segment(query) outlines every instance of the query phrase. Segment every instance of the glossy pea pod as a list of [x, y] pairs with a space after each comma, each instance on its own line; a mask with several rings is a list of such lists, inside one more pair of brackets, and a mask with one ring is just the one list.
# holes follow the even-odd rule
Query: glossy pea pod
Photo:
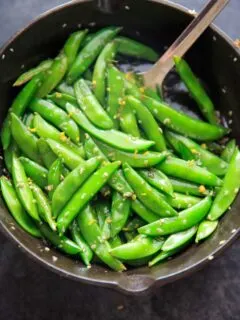
[[44, 193], [41, 188], [40, 188], [35, 184], [33, 182], [29, 182], [30, 189], [31, 189], [35, 200], [36, 200], [37, 207], [38, 209], [39, 215], [49, 226], [53, 231], [56, 231], [56, 224], [54, 220], [52, 215], [51, 206], [49, 201], [47, 197]]
[[21, 227], [27, 232], [31, 235], [35, 237], [41, 237], [41, 234], [38, 229], [34, 222], [34, 220], [27, 214], [18, 198], [18, 196], [10, 180], [8, 179], [4, 176], [3, 175], [0, 179], [1, 189], [3, 197], [6, 203], [9, 210], [14, 218]]
[[140, 202], [140, 201], [136, 199], [131, 202], [131, 209], [141, 218], [145, 221], [149, 223], [153, 222], [159, 219], [159, 215], [158, 215], [149, 209], [144, 206], [144, 204]]
[[199, 225], [197, 230], [197, 234], [195, 240], [196, 244], [197, 243], [209, 237], [216, 229], [218, 225], [218, 221], [213, 221], [203, 220]]
[[108, 27], [103, 29], [96, 33], [92, 39], [87, 43], [79, 53], [76, 58], [67, 75], [67, 84], [71, 84], [77, 80], [90, 66], [95, 60], [96, 58], [107, 43], [112, 40], [115, 36], [121, 29], [121, 28], [112, 27]]
[[102, 237], [104, 240], [108, 240], [111, 236], [111, 231], [110, 227], [111, 223], [110, 207], [108, 201], [104, 200], [102, 200], [98, 202], [97, 203], [95, 206], [96, 215], [98, 219], [98, 223], [102, 233]]
[[47, 189], [49, 198], [52, 199], [53, 194], [59, 184], [60, 184], [63, 170], [63, 167], [62, 160], [58, 158], [58, 159], [55, 160], [49, 169], [48, 174], [48, 184]]
[[14, 100], [9, 110], [9, 112], [3, 123], [2, 129], [1, 132], [1, 139], [4, 151], [6, 149], [7, 149], [10, 143], [11, 135], [11, 122], [12, 120], [10, 114], [11, 112], [15, 114], [17, 116], [22, 116], [24, 113], [28, 105], [35, 94], [42, 80], [42, 75], [36, 75], [30, 82], [26, 84], [22, 90], [19, 93]]
[[127, 106], [136, 112], [136, 115], [138, 119], [139, 123], [142, 127], [148, 139], [149, 139], [155, 142], [155, 144], [153, 148], [157, 151], [161, 151], [166, 150], [166, 145], [164, 137], [162, 131], [160, 127], [149, 110], [147, 108], [141, 101], [132, 96], [127, 96], [126, 98], [126, 102]]
[[168, 196], [166, 197], [166, 201], [174, 208], [178, 210], [186, 209], [191, 207], [201, 201], [201, 198], [195, 196], [180, 194], [182, 193], [177, 193], [175, 192], [172, 196]]
[[109, 243], [112, 249], [113, 248], [114, 248], [118, 246], [122, 245], [122, 241], [119, 235], [116, 235], [116, 236], [110, 239], [109, 238]]
[[232, 157], [235, 150], [236, 145], [236, 141], [237, 140], [233, 139], [229, 141], [223, 150], [221, 154], [221, 158], [228, 163], [229, 163]]
[[28, 114], [25, 120], [26, 121], [23, 121], [27, 128], [33, 133], [34, 133], [34, 128], [33, 124], [34, 114], [30, 113], [31, 114]]
[[62, 80], [67, 70], [68, 65], [68, 61], [66, 56], [62, 51], [54, 60], [51, 66], [46, 72], [44, 79], [41, 85], [36, 94], [37, 97], [40, 98], [46, 97]]
[[79, 227], [84, 238], [90, 247], [95, 253], [101, 261], [102, 261], [107, 265], [114, 270], [119, 271], [123, 271], [127, 268], [117, 259], [112, 256], [109, 252], [111, 248], [110, 244], [102, 238], [102, 233], [98, 225], [92, 208], [89, 205], [83, 209], [78, 215], [77, 220]]
[[194, 74], [191, 69], [187, 62], [183, 59], [181, 57], [175, 56], [174, 59], [176, 69], [182, 80], [188, 89], [190, 94], [194, 99], [197, 103], [200, 110], [204, 117], [212, 124], [216, 125], [218, 122], [213, 103], [211, 100], [203, 87], [200, 82]]
[[20, 86], [31, 80], [34, 76], [38, 75], [43, 72], [44, 72], [49, 69], [52, 65], [53, 64], [53, 60], [52, 59], [48, 59], [43, 61], [36, 67], [32, 68], [20, 75], [14, 83], [13, 86]]
[[46, 141], [45, 139], [41, 138], [37, 141], [37, 147], [42, 161], [45, 167], [48, 169], [50, 168], [52, 164], [57, 158], [56, 154], [53, 152], [49, 145]]
[[91, 261], [93, 257], [93, 252], [90, 247], [87, 243], [82, 236], [78, 225], [76, 221], [73, 221], [72, 225], [70, 226], [70, 230], [73, 241], [78, 245], [81, 250], [79, 253], [82, 259], [86, 266], [89, 266]]
[[111, 237], [115, 237], [122, 229], [125, 225], [128, 219], [130, 213], [130, 209], [131, 201], [128, 199], [123, 197], [123, 195], [115, 191], [113, 194], [112, 200], [111, 213]]
[[213, 204], [210, 211], [208, 215], [208, 219], [212, 221], [216, 220], [225, 213], [232, 203], [236, 197], [239, 191], [240, 185], [240, 153], [238, 147], [236, 147], [232, 157], [226, 174], [223, 180], [223, 183], [221, 188], [214, 199]]
[[11, 174], [12, 170], [12, 160], [13, 154], [14, 152], [17, 156], [19, 152], [19, 149], [15, 141], [13, 139], [10, 143], [10, 144], [7, 149], [3, 150], [4, 160], [7, 169]]
[[96, 170], [100, 163], [100, 161], [96, 158], [91, 158], [91, 159], [77, 166], [74, 170], [70, 172], [64, 180], [58, 185], [53, 193], [52, 200], [52, 208], [54, 217], [57, 217], [58, 215], [64, 207], [74, 194], [88, 177]]
[[137, 172], [126, 163], [124, 163], [123, 166], [124, 174], [126, 179], [136, 194], [138, 199], [148, 208], [160, 216], [164, 216], [164, 217], [177, 215], [176, 211], [171, 207], [159, 193], [159, 192], [148, 184]]
[[133, 167], [138, 168], [142, 168], [151, 167], [165, 160], [167, 156], [167, 152], [163, 152], [159, 153], [151, 151], [148, 151], [144, 153], [130, 153], [119, 150], [112, 147], [99, 141], [95, 140], [100, 149], [104, 154], [110, 161], [116, 161], [118, 160], [122, 162], [126, 162]]
[[93, 175], [89, 177], [86, 181], [74, 195], [63, 209], [58, 217], [57, 222], [57, 226], [60, 234], [63, 234], [74, 219], [77, 215], [83, 208], [95, 195], [107, 182], [113, 173], [117, 170], [120, 165], [120, 162], [115, 162], [107, 164], [96, 171]]
[[56, 90], [62, 93], [70, 95], [74, 97], [75, 95], [74, 89], [72, 85], [69, 85], [64, 81], [60, 83], [56, 88]]
[[75, 122], [71, 119], [69, 117], [66, 112], [49, 101], [42, 99], [38, 99], [36, 98], [31, 101], [29, 108], [34, 112], [36, 112], [40, 114], [43, 118], [51, 123], [57, 127], [61, 130], [66, 133], [67, 136], [73, 141], [77, 143], [79, 142], [80, 138], [79, 130], [78, 127]]
[[181, 159], [171, 157], [170, 157], [163, 162], [155, 166], [168, 176], [176, 177], [181, 179], [183, 176], [185, 180], [209, 186], [213, 186], [214, 187], [219, 186], [222, 184], [222, 180], [215, 175], [204, 168], [200, 167], [195, 164], [194, 160], [189, 161], [185, 161]]
[[189, 229], [173, 234], [169, 236], [165, 242], [164, 242], [162, 247], [161, 250], [167, 252], [165, 251], [175, 250], [187, 243], [192, 239], [196, 233], [198, 229], [198, 226], [194, 226]]
[[15, 188], [18, 196], [23, 206], [27, 212], [34, 220], [39, 221], [41, 221], [40, 220], [36, 204], [35, 203], [33, 195], [31, 190], [28, 184], [28, 180], [22, 164], [15, 154], [13, 154], [12, 165], [12, 173], [14, 185]]
[[133, 137], [119, 131], [113, 129], [111, 130], [102, 130], [95, 127], [90, 122], [81, 111], [70, 104], [67, 104], [67, 109], [72, 118], [76, 121], [81, 128], [96, 138], [116, 148], [131, 152], [145, 150], [155, 144], [154, 142]]
[[163, 124], [168, 128], [173, 130], [181, 134], [200, 141], [213, 141], [219, 139], [228, 133], [228, 129], [226, 129], [220, 126], [210, 124], [197, 119], [195, 119], [185, 114], [170, 107], [170, 106], [163, 102], [158, 101], [149, 97], [145, 96], [143, 101], [155, 118]]
[[202, 221], [206, 216], [211, 208], [212, 202], [211, 197], [207, 197], [200, 202], [188, 209], [181, 211], [177, 217], [165, 218], [161, 219], [139, 228], [138, 231], [139, 233], [144, 234], [151, 236], [158, 236], [167, 235], [186, 230], [196, 225]]
[[204, 187], [193, 183], [178, 179], [170, 177], [169, 179], [172, 185], [174, 192], [182, 193], [187, 195], [191, 195], [198, 196], [202, 197], [209, 194], [210, 192], [210, 190], [209, 190]]
[[26, 175], [33, 181], [41, 188], [45, 188], [46, 187], [48, 183], [48, 178], [47, 180], [48, 174], [48, 170], [42, 166], [35, 162], [25, 157], [22, 156], [19, 158], [24, 168]]
[[210, 152], [199, 145], [190, 139], [186, 137], [177, 134], [170, 131], [165, 131], [165, 135], [168, 140], [174, 149], [179, 153], [181, 153], [181, 151], [179, 147], [179, 143], [182, 143], [189, 151], [192, 156], [195, 160], [200, 160], [202, 166], [207, 168], [208, 170], [216, 175], [221, 176], [225, 174], [227, 170], [227, 163], [219, 157]]
[[77, 99], [73, 96], [69, 94], [65, 93], [58, 92], [54, 92], [46, 97], [49, 99], [57, 105], [61, 107], [62, 109], [66, 110], [66, 105], [67, 103], [71, 103], [72, 105], [77, 106]]
[[134, 137], [140, 137], [140, 132], [138, 126], [137, 119], [135, 114], [128, 104], [126, 104], [124, 97], [120, 102], [120, 106], [118, 111], [119, 115], [119, 120], [121, 131], [122, 131], [133, 136]]
[[79, 79], [74, 85], [75, 94], [79, 105], [81, 109], [86, 115], [91, 122], [96, 126], [103, 129], [110, 129], [114, 126], [111, 119], [101, 105], [88, 86], [85, 80], [83, 79]]
[[105, 46], [99, 55], [97, 59], [94, 67], [92, 80], [93, 86], [93, 90], [94, 94], [98, 100], [101, 105], [104, 106], [106, 101], [105, 100], [107, 88], [106, 83], [106, 77], [107, 67], [108, 63], [112, 61], [114, 58], [116, 54], [118, 45], [115, 41], [112, 41]]

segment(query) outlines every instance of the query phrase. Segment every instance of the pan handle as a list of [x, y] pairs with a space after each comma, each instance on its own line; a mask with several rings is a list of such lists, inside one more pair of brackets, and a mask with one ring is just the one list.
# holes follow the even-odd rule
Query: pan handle
[[94, 0], [98, 9], [103, 12], [106, 13], [111, 13], [118, 10], [122, 1], [123, 0]]

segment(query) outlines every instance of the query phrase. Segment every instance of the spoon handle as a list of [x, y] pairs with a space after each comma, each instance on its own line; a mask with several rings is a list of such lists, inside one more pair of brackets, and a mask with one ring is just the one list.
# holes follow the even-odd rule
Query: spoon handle
[[155, 65], [147, 72], [143, 75], [145, 80], [145, 85], [152, 87], [156, 87], [156, 84], [161, 85], [167, 73], [171, 70], [174, 65], [173, 58], [176, 55], [182, 57], [186, 52], [193, 44], [221, 11], [225, 7], [229, 0], [210, 0], [207, 4], [202, 10], [192, 21], [188, 26], [175, 41], [161, 57]]

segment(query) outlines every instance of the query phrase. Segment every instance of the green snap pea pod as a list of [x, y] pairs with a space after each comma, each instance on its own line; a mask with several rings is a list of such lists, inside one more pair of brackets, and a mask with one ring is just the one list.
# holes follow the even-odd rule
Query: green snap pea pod
[[169, 251], [162, 251], [148, 263], [148, 266], [151, 267], [158, 263], [159, 262], [161, 262], [167, 259], [172, 257], [174, 255], [183, 250], [188, 244], [187, 242], [187, 244], [179, 248], [174, 249]]
[[77, 31], [71, 34], [67, 40], [64, 46], [64, 51], [67, 58], [68, 68], [69, 70], [77, 55], [78, 51], [88, 32], [88, 30], [80, 30], [82, 31]]
[[40, 138], [45, 138], [45, 139], [49, 138], [53, 140], [55, 140], [60, 143], [67, 146], [73, 152], [82, 157], [85, 157], [84, 149], [83, 149], [82, 145], [78, 144], [77, 145], [71, 142], [66, 136], [64, 132], [61, 132], [42, 118], [40, 115], [36, 114], [34, 117], [33, 122], [34, 130]]
[[197, 159], [198, 164], [201, 165], [202, 165], [202, 163], [198, 158], [195, 153], [195, 156], [191, 151], [183, 142], [179, 141], [177, 141], [177, 147], [178, 151], [177, 151], [182, 159], [186, 161], [190, 160], [194, 160]]
[[61, 52], [54, 60], [50, 68], [46, 71], [46, 75], [44, 80], [37, 92], [36, 95], [38, 98], [42, 98], [47, 96], [62, 80], [67, 70], [68, 65], [68, 61], [66, 55], [62, 53]]
[[159, 215], [156, 214], [149, 209], [144, 206], [140, 201], [136, 199], [137, 200], [132, 201], [131, 206], [132, 210], [145, 221], [149, 223], [153, 222], [159, 219]]
[[58, 158], [58, 159], [55, 160], [49, 169], [48, 174], [48, 195], [51, 200], [53, 195], [53, 194], [59, 184], [60, 185], [63, 168], [62, 160]]
[[109, 243], [112, 249], [113, 248], [114, 248], [118, 246], [122, 245], [122, 241], [119, 235], [116, 235], [116, 236], [110, 239], [109, 238]]
[[22, 122], [15, 114], [11, 113], [11, 132], [14, 139], [16, 143], [20, 150], [32, 160], [36, 162], [40, 162], [39, 152], [38, 151], [37, 144], [37, 140], [38, 140], [35, 135], [30, 132]]
[[170, 205], [174, 208], [179, 210], [180, 209], [186, 209], [191, 207], [201, 201], [201, 198], [189, 195], [185, 195], [180, 193], [177, 193], [175, 192], [172, 197], [168, 196], [166, 200], [167, 200]]
[[179, 146], [179, 142], [183, 143], [191, 153], [194, 159], [199, 159], [202, 164], [202, 166], [207, 168], [208, 170], [216, 175], [220, 175], [220, 176], [225, 174], [227, 170], [227, 163], [219, 157], [210, 152], [199, 145], [190, 139], [172, 132], [166, 130], [165, 135], [166, 137], [174, 149], [179, 153], [180, 153]]
[[32, 192], [28, 184], [27, 176], [26, 176], [23, 165], [22, 164], [15, 154], [13, 154], [12, 165], [12, 171], [14, 186], [16, 190], [18, 196], [23, 206], [26, 210], [29, 215], [35, 220], [40, 221], [37, 208], [34, 199]]
[[199, 107], [200, 110], [206, 119], [212, 124], [217, 124], [218, 122], [215, 111], [213, 103], [211, 100], [203, 87], [200, 82], [194, 74], [191, 69], [187, 62], [183, 59], [181, 57], [175, 56], [174, 59], [176, 69], [182, 80], [188, 89], [191, 95], [197, 103]]
[[102, 130], [97, 128], [92, 125], [82, 112], [71, 105], [67, 103], [67, 109], [73, 119], [77, 122], [80, 127], [88, 133], [92, 135], [96, 138], [114, 147], [127, 151], [131, 152], [144, 150], [154, 145], [154, 142], [133, 137], [119, 131], [113, 129], [111, 130]]
[[75, 94], [79, 105], [82, 110], [86, 115], [91, 122], [98, 127], [104, 129], [110, 129], [114, 126], [113, 125], [112, 121], [98, 101], [88, 86], [85, 80], [83, 79], [79, 79], [74, 85]]
[[173, 187], [170, 180], [169, 179], [166, 175], [159, 170], [155, 169], [156, 168], [153, 168], [149, 169], [142, 169], [137, 172], [151, 185], [157, 189], [171, 196], [173, 195]]
[[110, 161], [114, 161], [118, 160], [122, 162], [126, 162], [133, 167], [140, 168], [144, 168], [153, 166], [165, 160], [167, 155], [169, 155], [165, 152], [160, 153], [149, 151], [148, 151], [142, 154], [140, 153], [129, 153], [119, 150], [118, 150], [99, 141], [96, 142], [96, 143], [104, 154]]
[[44, 188], [47, 186], [48, 182], [47, 178], [48, 174], [48, 170], [44, 168], [44, 167], [33, 161], [25, 157], [21, 157], [19, 158], [24, 168], [26, 175], [34, 181], [39, 187]]
[[216, 229], [218, 225], [218, 221], [213, 221], [203, 220], [198, 227], [197, 234], [195, 240], [196, 244], [197, 243], [200, 241], [205, 239], [211, 235]]
[[72, 225], [70, 227], [71, 235], [74, 242], [79, 246], [81, 250], [80, 253], [79, 253], [82, 259], [86, 266], [89, 266], [91, 261], [93, 257], [93, 253], [91, 249], [87, 243], [83, 238], [81, 234], [80, 230], [76, 221], [73, 221]]
[[24, 123], [26, 127], [30, 129], [30, 131], [34, 133], [34, 130], [31, 129], [35, 128], [33, 126], [33, 122], [34, 114], [30, 113], [26, 118]]
[[83, 209], [78, 215], [77, 220], [79, 227], [84, 238], [90, 247], [95, 253], [101, 261], [102, 261], [114, 270], [119, 271], [123, 271], [127, 268], [117, 259], [112, 256], [109, 252], [111, 248], [110, 244], [102, 238], [102, 233], [98, 225], [92, 208], [89, 205]]
[[14, 140], [12, 142], [11, 140], [9, 147], [7, 149], [3, 150], [4, 158], [4, 160], [6, 167], [11, 174], [12, 170], [12, 161], [13, 153], [14, 153], [18, 155], [19, 150]]
[[164, 136], [163, 136], [161, 128], [159, 126], [151, 113], [144, 104], [133, 96], [127, 96], [126, 99], [126, 105], [128, 106], [135, 111], [140, 125], [142, 126], [147, 138], [155, 142], [154, 149], [157, 151], [161, 151], [166, 150], [166, 146]]
[[89, 177], [83, 185], [74, 195], [61, 212], [57, 220], [57, 226], [60, 233], [63, 234], [66, 230], [69, 225], [79, 212], [95, 195], [107, 182], [113, 173], [116, 171], [120, 164], [120, 162], [113, 162], [115, 163], [110, 163], [103, 167], [97, 170], [93, 175]]
[[99, 165], [100, 161], [96, 158], [92, 158], [84, 163], [82, 163], [76, 167], [73, 171], [70, 172], [67, 176], [57, 187], [53, 194], [52, 199], [52, 208], [54, 217], [57, 217], [60, 212], [86, 179], [96, 170]]
[[137, 122], [136, 116], [132, 109], [127, 105], [126, 105], [124, 100], [123, 99], [124, 104], [119, 108], [119, 119], [120, 127], [122, 131], [135, 137], [140, 137], [140, 133]]
[[71, 119], [69, 117], [66, 113], [66, 112], [61, 109], [49, 101], [44, 100], [35, 98], [36, 99], [33, 99], [29, 106], [30, 109], [35, 112], [39, 113], [43, 118], [51, 123], [57, 127], [61, 130], [75, 142], [79, 142], [80, 139], [79, 134], [79, 130], [75, 122]]
[[115, 41], [118, 43], [118, 53], [125, 55], [147, 60], [152, 62], [156, 62], [158, 60], [159, 56], [157, 52], [152, 49], [152, 48], [137, 41], [126, 37], [117, 37]]
[[65, 82], [61, 82], [56, 88], [59, 92], [73, 96], [75, 96], [75, 94], [73, 86], [69, 85]]
[[113, 122], [115, 130], [119, 128], [119, 114], [118, 112], [120, 105], [119, 103], [121, 102], [124, 94], [124, 81], [122, 76], [119, 76], [119, 72], [116, 68], [111, 65], [108, 67], [107, 76], [107, 85], [109, 89], [107, 99], [107, 109], [106, 109]]
[[77, 80], [81, 75], [81, 74], [85, 72], [94, 61], [106, 44], [114, 38], [117, 33], [122, 29], [120, 28], [113, 27], [109, 27], [95, 34], [95, 35], [90, 42], [85, 45], [85, 46], [80, 52], [76, 58], [74, 62], [67, 75], [67, 84], [71, 84]]
[[148, 235], [152, 236], [167, 235], [178, 232], [183, 231], [192, 227], [201, 222], [208, 213], [211, 207], [212, 203], [211, 197], [206, 197], [198, 203], [190, 208], [185, 210], [181, 211], [177, 217], [163, 218], [144, 226], [139, 228], [138, 231], [139, 233]]
[[44, 237], [55, 247], [61, 251], [70, 255], [75, 255], [80, 254], [81, 250], [81, 248], [74, 242], [68, 238], [64, 236], [60, 236], [49, 228], [46, 224], [42, 223], [40, 225], [39, 223], [39, 228]]
[[54, 140], [50, 139], [46, 139], [47, 142], [52, 150], [63, 162], [68, 168], [72, 170], [76, 168], [79, 164], [84, 163], [84, 161], [81, 156], [80, 156], [74, 152], [66, 145], [60, 143]]
[[[95, 33], [89, 33], [91, 34], [87, 34], [83, 41], [81, 45], [82, 48], [86, 46], [95, 36]], [[100, 33], [102, 30], [99, 31], [99, 32]]]
[[151, 88], [144, 88], [144, 94], [156, 100], [161, 102], [163, 100], [161, 95], [160, 92]]
[[138, 234], [136, 230], [132, 230], [134, 231], [124, 231], [123, 233], [126, 240], [128, 242], [132, 241]]
[[158, 215], [166, 217], [167, 216], [173, 216], [177, 215], [176, 211], [171, 207], [159, 193], [159, 192], [148, 184], [137, 172], [126, 163], [123, 164], [124, 173], [125, 177], [130, 185], [133, 189], [136, 194], [138, 199], [148, 208]]
[[41, 235], [33, 220], [31, 218], [25, 211], [20, 201], [19, 200], [15, 190], [10, 180], [8, 179], [4, 176], [3, 175], [0, 179], [1, 187], [2, 194], [5, 201], [9, 210], [17, 222], [24, 230], [30, 234], [35, 237], [41, 237]]
[[164, 243], [161, 249], [161, 250], [166, 252], [167, 251], [174, 250], [178, 248], [183, 246], [184, 244], [189, 242], [193, 237], [196, 233], [198, 228], [197, 226], [194, 226], [189, 229], [170, 235]]
[[[113, 189], [122, 194], [126, 197], [132, 197], [134, 193], [132, 189], [127, 182], [121, 170], [116, 170], [118, 171], [114, 172], [110, 179], [108, 183]], [[97, 157], [104, 160], [104, 162], [108, 162], [107, 158], [105, 156], [98, 147], [93, 140], [94, 139], [88, 138], [85, 142], [84, 146], [88, 159], [93, 157]]]
[[200, 167], [195, 164], [194, 160], [188, 161], [186, 161], [171, 157], [167, 158], [164, 162], [157, 165], [158, 170], [159, 169], [168, 176], [176, 177], [181, 179], [183, 176], [185, 180], [209, 186], [219, 186], [222, 184], [222, 180], [215, 175], [204, 168]]
[[77, 99], [73, 96], [66, 93], [56, 92], [55, 92], [51, 94], [46, 97], [51, 100], [53, 102], [59, 106], [63, 109], [66, 110], [66, 104], [69, 103], [73, 104], [73, 105], [77, 106]]
[[224, 128], [220, 126], [210, 124], [197, 119], [195, 119], [183, 113], [172, 108], [166, 104], [158, 101], [149, 97], [145, 96], [144, 99], [144, 103], [149, 109], [152, 113], [155, 118], [162, 123], [167, 127], [179, 133], [194, 139], [202, 141], [209, 141], [216, 140], [222, 137], [228, 133], [228, 129]]
[[53, 231], [56, 231], [56, 224], [54, 220], [53, 220], [51, 208], [49, 201], [47, 197], [42, 190], [42, 189], [32, 182], [30, 182], [29, 185], [32, 191], [34, 197], [36, 201], [39, 214], [39, 215], [49, 226]]
[[223, 150], [221, 154], [221, 158], [228, 163], [229, 163], [235, 150], [236, 145], [236, 141], [237, 140], [233, 139], [229, 141]]
[[122, 229], [125, 225], [128, 219], [130, 212], [130, 207], [131, 201], [128, 199], [123, 197], [123, 195], [115, 191], [113, 194], [111, 210], [111, 237], [115, 237]]
[[197, 196], [201, 196], [201, 197], [209, 194], [210, 191], [205, 188], [206, 187], [202, 188], [199, 185], [189, 182], [181, 180], [175, 179], [176, 178], [171, 178], [169, 179], [173, 187], [174, 192], [175, 192]]
[[20, 86], [24, 84], [30, 80], [35, 76], [42, 72], [46, 71], [47, 70], [52, 66], [53, 61], [52, 59], [48, 59], [43, 61], [38, 65], [38, 66], [31, 69], [30, 69], [19, 76], [15, 82], [14, 82], [13, 86]]
[[[26, 108], [35, 94], [42, 80], [42, 76], [38, 76], [34, 77], [31, 81], [24, 86], [24, 87], [19, 93], [14, 100], [9, 110], [10, 113], [11, 112], [18, 116], [22, 116], [24, 113]], [[8, 114], [3, 123], [2, 129], [1, 132], [1, 139], [4, 151], [9, 146], [11, 137], [11, 117], [9, 112]]]
[[163, 240], [157, 239], [156, 239], [142, 235], [139, 235], [136, 237], [131, 241], [118, 247], [116, 247], [110, 250], [111, 255], [120, 259], [125, 260], [131, 260], [143, 258], [151, 255], [155, 253], [160, 250], [163, 244]]
[[111, 236], [111, 231], [110, 226], [111, 220], [109, 204], [107, 201], [100, 201], [102, 202], [98, 202], [95, 207], [96, 213], [98, 220], [99, 225], [102, 233], [102, 238], [106, 240], [108, 240]]
[[37, 145], [39, 152], [40, 156], [44, 165], [47, 169], [49, 169], [54, 161], [58, 158], [57, 157], [50, 147], [48, 143], [47, 143], [45, 139], [41, 138], [37, 141]]
[[213, 202], [213, 204], [209, 213], [208, 218], [210, 221], [216, 220], [222, 215], [223, 215], [232, 203], [237, 195], [240, 187], [240, 153], [238, 149], [238, 147], [236, 147], [233, 155], [229, 164], [229, 166], [226, 174], [223, 180], [223, 184], [221, 188], [217, 194]]
[[93, 90], [96, 97], [100, 103], [100, 104], [104, 106], [105, 105], [106, 87], [106, 76], [105, 78], [108, 63], [112, 61], [116, 55], [117, 49], [118, 46], [116, 42], [112, 41], [105, 46], [99, 56], [95, 64], [93, 74], [92, 80], [93, 84]]

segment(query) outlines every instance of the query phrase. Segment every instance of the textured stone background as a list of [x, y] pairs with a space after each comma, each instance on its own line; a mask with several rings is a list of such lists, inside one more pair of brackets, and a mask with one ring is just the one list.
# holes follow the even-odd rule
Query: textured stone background
[[[240, 247], [239, 242], [234, 244], [225, 254], [202, 270], [189, 277], [159, 289], [152, 296], [138, 297], [127, 297], [107, 289], [98, 288], [70, 281], [50, 272], [37, 264], [21, 253], [17, 247], [0, 234], [1, 249], [0, 254], [0, 319], [19, 320], [62, 319], [66, 320], [83, 319], [107, 319], [155, 320], [160, 319], [175, 320], [238, 320], [240, 316], [240, 271]], [[15, 32], [39, 14], [56, 5], [67, 2], [63, 0], [0, 0], [0, 46]], [[217, 19], [216, 23], [234, 39], [240, 36], [240, 0], [233, 0]], [[197, 11], [206, 1], [200, 0], [178, 0], [177, 2]], [[122, 309], [118, 310], [119, 305]]]

